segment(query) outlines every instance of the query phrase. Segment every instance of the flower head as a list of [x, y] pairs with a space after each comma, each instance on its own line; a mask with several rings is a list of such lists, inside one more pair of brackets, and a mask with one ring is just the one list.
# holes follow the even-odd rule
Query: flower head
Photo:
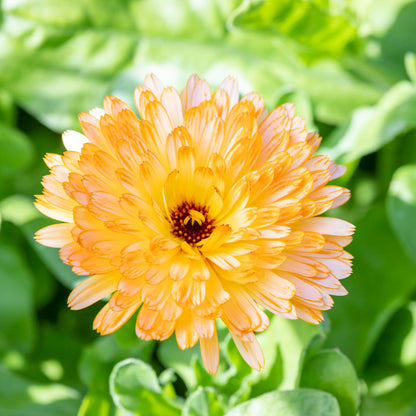
[[322, 318], [321, 311], [332, 307], [332, 295], [343, 295], [347, 293], [339, 281], [351, 273], [351, 256], [342, 248], [351, 241], [354, 226], [342, 220], [317, 216], [348, 201], [350, 191], [338, 186], [327, 186], [327, 182], [342, 175], [346, 169], [332, 162], [325, 156], [312, 156], [322, 139], [316, 134], [306, 132], [304, 120], [296, 115], [293, 104], [284, 104], [268, 114], [258, 93], [250, 93], [239, 99], [238, 81], [228, 76], [213, 95], [207, 82], [192, 75], [181, 94], [171, 87], [165, 88], [153, 74], [134, 93], [140, 118], [123, 102], [112, 96], [105, 98], [103, 108], [79, 115], [83, 134], [72, 131], [64, 132], [63, 141], [67, 150], [63, 155], [47, 154], [44, 160], [52, 172], [43, 178], [44, 192], [37, 200], [36, 206], [44, 214], [61, 222], [39, 230], [35, 236], [42, 245], [60, 248], [60, 256], [78, 275], [92, 275], [74, 288], [68, 299], [71, 309], [84, 308], [109, 295], [110, 299], [96, 316], [93, 327], [103, 335], [118, 330], [137, 310], [136, 335], [145, 340], [165, 340], [174, 333], [179, 347], [185, 350], [199, 342], [204, 365], [211, 374], [217, 371], [219, 359], [216, 319], [224, 321], [242, 357], [257, 371], [264, 366], [263, 354], [254, 334], [265, 330], [270, 322], [264, 310], [291, 319], [299, 318], [317, 324]]

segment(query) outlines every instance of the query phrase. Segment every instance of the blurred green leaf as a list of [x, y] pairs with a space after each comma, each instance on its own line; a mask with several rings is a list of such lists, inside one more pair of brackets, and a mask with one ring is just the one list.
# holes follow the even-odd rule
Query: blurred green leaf
[[412, 416], [416, 414], [416, 400], [415, 396], [416, 386], [416, 365], [409, 368], [402, 374], [391, 380], [394, 384], [393, 389], [377, 395], [371, 394], [364, 396], [360, 409], [360, 415], [365, 416]]
[[416, 54], [411, 52], [407, 52], [405, 56], [405, 66], [407, 74], [410, 80], [415, 84], [416, 84]]
[[416, 364], [416, 303], [414, 301], [397, 311], [389, 322], [379, 340], [371, 357], [370, 364], [371, 367], [384, 368], [399, 370], [404, 367]]
[[[2, 89], [0, 89], [0, 123], [8, 125], [14, 125], [16, 117], [16, 109], [12, 97], [9, 93]], [[1, 21], [1, 16], [0, 19]]]
[[35, 218], [39, 217], [39, 214], [35, 208], [32, 199], [22, 195], [15, 194], [0, 202], [0, 211], [3, 221], [8, 221], [12, 222], [17, 225], [21, 225]]
[[115, 414], [113, 413], [111, 407], [111, 403], [110, 399], [104, 396], [89, 393], [84, 397], [79, 410], [77, 416], [107, 416]]
[[319, 150], [327, 154], [333, 159], [340, 163], [347, 163], [360, 158], [365, 155], [378, 150], [387, 143], [395, 139], [398, 135], [416, 127], [416, 86], [406, 81], [403, 81], [395, 86], [382, 97], [378, 104], [373, 107], [359, 108], [353, 114], [350, 124], [347, 126], [339, 127], [324, 143], [324, 147]]
[[327, 345], [333, 348], [341, 346], [344, 353], [351, 358], [360, 373], [362, 369], [384, 327], [396, 310], [404, 304], [416, 288], [416, 267], [401, 249], [400, 245], [390, 227], [383, 207], [375, 205], [365, 216], [355, 223], [357, 231], [352, 244], [347, 248], [354, 256], [354, 270], [352, 276], [343, 283], [349, 292], [348, 296], [337, 298], [333, 309], [327, 313], [331, 321], [331, 329], [327, 339]]
[[182, 416], [223, 416], [224, 412], [223, 408], [221, 404], [218, 400], [217, 393], [214, 389], [205, 387], [198, 387], [197, 390], [190, 394], [186, 400], [182, 412]]
[[282, 0], [278, 1], [262, 0], [246, 0], [233, 14], [232, 24], [242, 29], [260, 30], [281, 33], [313, 50], [316, 54], [320, 52], [336, 54], [342, 52], [350, 42], [357, 38], [357, 29], [345, 15], [336, 15], [322, 4], [316, 5], [314, 1], [294, 0]]
[[407, 254], [416, 262], [416, 236], [415, 232], [416, 226], [416, 165], [407, 165], [399, 168], [394, 174], [391, 182], [387, 200], [387, 208], [390, 222]]
[[[49, 271], [28, 244], [21, 229], [18, 225], [20, 221], [24, 221], [32, 215], [24, 196], [14, 195], [0, 202], [0, 214], [3, 218], [3, 222], [1, 225], [1, 237], [6, 245], [14, 249], [18, 254], [22, 263], [30, 273], [32, 282], [30, 286], [37, 289], [32, 291], [33, 301], [34, 308], [40, 308], [48, 302], [53, 294], [55, 287], [55, 281]], [[12, 212], [13, 207], [21, 209]]]
[[245, 416], [262, 415], [297, 416], [339, 416], [340, 412], [338, 404], [335, 398], [328, 393], [311, 389], [296, 389], [289, 391], [277, 391], [264, 394], [254, 399], [249, 400], [239, 405], [227, 412], [225, 416]]
[[25, 379], [17, 375], [4, 367], [0, 366], [0, 415], [5, 416], [74, 416], [77, 412], [80, 402], [79, 393], [75, 390], [61, 384], [36, 384]]
[[[237, 0], [224, 2], [207, 0], [193, 4], [177, 0], [169, 7], [163, 0], [118, 2], [113, 0], [104, 8], [97, 5], [97, 1], [61, 0], [58, 8], [51, 0], [22, 0], [16, 3], [10, 2], [4, 10], [5, 19], [0, 37], [0, 86], [7, 90], [19, 104], [49, 127], [59, 131], [69, 128], [79, 128], [76, 114], [100, 105], [105, 95], [113, 93], [133, 105], [133, 91], [147, 73], [153, 71], [165, 82], [183, 89], [187, 77], [194, 72], [206, 77], [215, 87], [230, 73], [239, 77], [243, 93], [256, 90], [263, 96], [269, 106], [275, 105], [277, 89], [288, 85], [308, 95], [316, 108], [316, 115], [324, 121], [332, 122], [346, 121], [355, 107], [374, 103], [380, 97], [381, 89], [370, 82], [364, 82], [346, 71], [339, 63], [333, 60], [318, 61], [311, 68], [305, 65], [291, 41], [277, 34], [265, 35], [227, 28], [226, 22], [230, 13], [238, 4]], [[173, 9], [176, 17], [172, 18]]]
[[[46, 376], [53, 381], [58, 381], [76, 387], [79, 383], [79, 378], [77, 368], [74, 364], [78, 362], [82, 353], [83, 343], [81, 337], [71, 333], [62, 325], [53, 325], [47, 322], [43, 322], [39, 329], [39, 339], [36, 348], [36, 355], [33, 356], [41, 363], [41, 367]], [[55, 372], [49, 371], [45, 364], [52, 363], [56, 363], [57, 368]]]
[[373, 20], [378, 19], [384, 15], [384, 19], [390, 24], [384, 24], [384, 30], [380, 37], [379, 42], [380, 53], [376, 58], [377, 63], [385, 72], [389, 72], [398, 80], [406, 77], [405, 66], [403, 60], [405, 54], [411, 52], [416, 53], [416, 46], [412, 34], [414, 30], [414, 23], [416, 19], [416, 2], [413, 0], [384, 0], [381, 8], [377, 1], [373, 2], [372, 10], [369, 10], [369, 14], [373, 14]]
[[29, 138], [20, 131], [14, 128], [0, 122], [0, 146], [1, 150], [0, 155], [0, 176], [10, 176], [26, 168], [34, 157], [32, 144], [29, 139]]
[[333, 395], [338, 401], [342, 416], [356, 416], [359, 400], [358, 379], [353, 366], [349, 359], [338, 350], [324, 350], [309, 358], [304, 364], [302, 371], [300, 382], [300, 387], [305, 387], [325, 391]]
[[140, 360], [134, 359], [128, 359], [116, 364], [110, 377], [110, 389], [113, 400], [118, 407], [137, 415], [144, 416], [162, 415], [167, 416], [181, 416], [181, 407], [170, 399], [162, 395], [162, 391], [156, 374], [150, 365]]
[[5, 235], [3, 230], [1, 235], [0, 244], [0, 279], [2, 283], [2, 289], [0, 292], [0, 344], [16, 348], [24, 352], [28, 352], [32, 346], [34, 339], [35, 324], [33, 298], [34, 282], [32, 274], [30, 273], [20, 252], [12, 246]]

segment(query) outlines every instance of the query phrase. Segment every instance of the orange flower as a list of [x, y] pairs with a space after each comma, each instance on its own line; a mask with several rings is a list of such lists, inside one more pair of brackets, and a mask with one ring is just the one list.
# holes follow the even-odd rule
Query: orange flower
[[350, 242], [354, 227], [343, 220], [317, 216], [344, 203], [349, 197], [349, 191], [339, 186], [325, 186], [329, 181], [342, 175], [346, 169], [332, 162], [325, 156], [313, 156], [322, 138], [306, 131], [304, 120], [294, 114], [293, 104], [285, 104], [267, 114], [262, 98], [256, 93], [246, 94], [240, 101], [237, 81], [228, 76], [213, 95], [207, 82], [192, 75], [181, 94], [171, 87], [165, 88], [153, 74], [135, 92], [135, 100], [141, 119], [124, 103], [111, 95], [104, 100], [104, 109], [95, 109], [79, 116], [84, 135], [73, 131], [64, 132], [63, 140], [67, 150], [63, 155], [49, 154], [44, 158], [52, 173], [43, 179], [44, 193], [37, 198], [36, 207], [44, 214], [61, 222], [39, 230], [35, 236], [42, 245], [60, 248], [60, 256], [78, 275], [92, 275], [77, 286], [68, 297], [71, 309], [84, 308], [111, 294], [111, 298], [96, 316], [93, 327], [103, 335], [118, 330], [137, 310], [136, 335], [145, 340], [165, 340], [175, 332], [178, 347], [185, 349], [199, 342], [204, 365], [209, 372], [215, 374], [219, 363], [219, 350], [215, 319], [221, 319], [228, 328], [237, 347], [245, 361], [257, 371], [264, 366], [264, 357], [254, 333], [264, 331], [270, 323], [264, 309], [283, 317], [317, 323], [322, 319], [321, 311], [330, 309], [333, 303], [331, 295], [343, 295], [347, 293], [339, 281], [351, 274], [351, 256], [342, 248]]

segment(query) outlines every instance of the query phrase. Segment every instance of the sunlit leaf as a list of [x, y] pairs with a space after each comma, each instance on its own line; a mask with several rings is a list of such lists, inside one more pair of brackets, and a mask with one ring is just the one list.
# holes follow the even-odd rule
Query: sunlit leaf
[[[8, 2], [4, 9], [3, 31], [0, 36], [0, 84], [28, 111], [49, 127], [59, 131], [69, 128], [78, 128], [77, 113], [99, 106], [106, 94], [114, 93], [132, 104], [134, 89], [148, 72], [154, 71], [165, 81], [181, 89], [190, 73], [196, 72], [209, 80], [212, 85], [217, 85], [230, 73], [240, 78], [243, 93], [256, 90], [264, 97], [268, 106], [274, 105], [279, 87], [289, 85], [306, 93], [316, 107], [316, 115], [324, 121], [333, 123], [347, 120], [355, 106], [372, 104], [379, 98], [381, 91], [379, 87], [356, 78], [334, 60], [317, 61], [311, 68], [303, 62], [292, 42], [283, 37], [247, 32], [230, 28], [227, 24], [231, 11], [238, 5], [238, 1], [205, 1], [191, 7], [188, 2], [174, 1], [170, 7], [162, 0], [137, 2], [130, 0], [122, 3], [112, 0], [104, 9], [95, 3], [78, 0], [61, 0], [58, 7], [50, 0]], [[39, 34], [37, 42], [31, 42], [34, 32]], [[341, 41], [341, 37], [334, 37], [330, 42]], [[330, 21], [327, 30], [332, 31]], [[29, 66], [31, 71], [22, 71]]]
[[277, 391], [265, 394], [241, 404], [227, 412], [225, 416], [242, 416], [265, 415], [294, 416], [340, 416], [340, 411], [337, 401], [333, 396], [328, 393], [311, 389], [297, 389], [289, 391]]
[[376, 106], [357, 109], [353, 114], [350, 124], [346, 127], [339, 127], [325, 142], [321, 152], [328, 154], [331, 158], [336, 160], [341, 163], [348, 163], [365, 155], [378, 150], [387, 143], [396, 138], [396, 136], [416, 127], [416, 85], [404, 81], [394, 86], [388, 93], [386, 93]]
[[281, 33], [312, 49], [316, 52], [339, 53], [344, 50], [349, 43], [357, 37], [357, 29], [348, 19], [347, 15], [336, 15], [327, 7], [314, 1], [292, 0], [271, 1], [267, 0], [246, 0], [233, 14], [233, 24], [240, 28], [255, 30], [264, 30], [276, 33]]
[[117, 364], [114, 368], [110, 378], [110, 389], [113, 400], [118, 407], [125, 410], [141, 416], [152, 416], [156, 415], [177, 416], [181, 416], [181, 409], [177, 403], [163, 395], [158, 379], [154, 371], [150, 365], [140, 360], [134, 359], [128, 359]]

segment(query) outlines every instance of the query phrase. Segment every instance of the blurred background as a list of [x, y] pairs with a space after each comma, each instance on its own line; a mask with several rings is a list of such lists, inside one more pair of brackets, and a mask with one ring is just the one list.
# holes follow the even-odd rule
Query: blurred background
[[[266, 403], [263, 393], [274, 394], [272, 403], [298, 403], [305, 389], [286, 394], [287, 389], [312, 388], [321, 392], [324, 405], [333, 406], [333, 413], [325, 413], [315, 399], [309, 409], [290, 414], [297, 405], [281, 415], [316, 415], [409, 416], [416, 413], [416, 0], [0, 0], [0, 372], [0, 414], [4, 416], [215, 415], [251, 415], [245, 403]], [[274, 318], [271, 327], [260, 337], [267, 358], [266, 369], [255, 374], [238, 358], [227, 337], [222, 338], [222, 366], [216, 379], [203, 372], [197, 350], [181, 352], [171, 340], [161, 344], [138, 341], [130, 324], [113, 335], [99, 338], [92, 330], [92, 321], [100, 305], [76, 312], [68, 311], [65, 298], [79, 279], [58, 259], [58, 251], [35, 244], [32, 233], [50, 222], [35, 211], [32, 196], [41, 192], [41, 177], [48, 172], [41, 159], [48, 152], [62, 153], [61, 134], [66, 129], [80, 130], [77, 113], [101, 106], [105, 95], [114, 94], [133, 106], [133, 90], [152, 71], [165, 83], [181, 90], [192, 72], [207, 80], [215, 88], [228, 74], [238, 78], [242, 94], [255, 90], [263, 97], [269, 110], [284, 102], [295, 102], [297, 113], [306, 119], [309, 130], [317, 130], [324, 138], [320, 152], [349, 167], [346, 174], [337, 183], [352, 189], [352, 200], [332, 214], [353, 222], [357, 228], [354, 241], [348, 249], [354, 256], [354, 274], [344, 282], [350, 295], [335, 299], [335, 305], [320, 327]], [[240, 414], [229, 410], [240, 403]], [[131, 360], [113, 367], [127, 357], [141, 360]]]

